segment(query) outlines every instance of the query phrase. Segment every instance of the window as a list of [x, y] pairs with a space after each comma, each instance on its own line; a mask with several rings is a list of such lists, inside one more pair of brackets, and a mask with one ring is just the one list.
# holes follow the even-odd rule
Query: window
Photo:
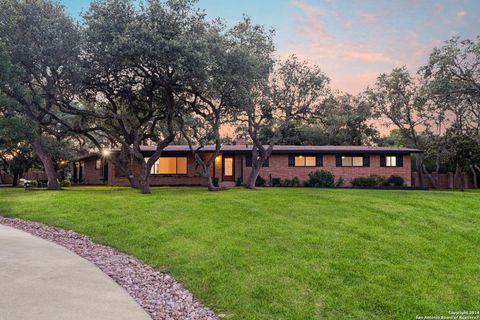
[[291, 167], [322, 167], [323, 165], [323, 157], [320, 153], [315, 155], [289, 155], [288, 158], [288, 166]]
[[95, 162], [95, 169], [100, 169], [101, 167], [101, 159], [97, 159]]
[[396, 167], [397, 165], [397, 157], [395, 156], [386, 156], [386, 166], [389, 167]]
[[381, 155], [380, 158], [380, 166], [383, 167], [403, 167], [403, 156], [401, 155]]
[[[187, 174], [187, 157], [162, 157], [151, 167], [151, 174], [163, 174], [168, 175], [183, 174]], [[145, 161], [148, 161], [148, 158], [145, 158]]]
[[363, 157], [361, 156], [342, 156], [341, 159], [341, 166], [344, 167], [362, 167], [363, 165]]
[[300, 156], [295, 156], [295, 167], [315, 167], [316, 165], [316, 157], [314, 156], [306, 156], [298, 155]]

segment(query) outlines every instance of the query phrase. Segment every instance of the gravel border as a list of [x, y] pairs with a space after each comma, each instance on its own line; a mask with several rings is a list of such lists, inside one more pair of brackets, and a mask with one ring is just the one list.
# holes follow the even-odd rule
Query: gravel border
[[39, 237], [53, 242], [70, 250], [94, 264], [128, 292], [154, 320], [167, 319], [190, 319], [219, 320], [215, 313], [204, 306], [188, 291], [170, 275], [161, 272], [141, 262], [136, 258], [117, 251], [113, 248], [95, 243], [89, 238], [75, 232], [49, 226], [39, 223], [12, 218], [0, 217], [0, 224], [22, 230]]

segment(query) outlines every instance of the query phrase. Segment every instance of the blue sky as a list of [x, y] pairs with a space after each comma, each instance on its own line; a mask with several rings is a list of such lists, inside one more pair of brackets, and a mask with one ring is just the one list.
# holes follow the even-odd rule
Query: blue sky
[[[480, 0], [433, 1], [423, 0], [392, 0], [388, 1], [372, 0], [234, 0], [199, 0], [198, 6], [206, 11], [210, 18], [221, 17], [231, 26], [242, 19], [243, 14], [250, 16], [254, 22], [276, 29], [276, 43], [279, 57], [295, 54], [320, 66], [331, 79], [332, 87], [347, 92], [358, 93], [374, 82], [379, 73], [388, 72], [394, 67], [405, 65], [413, 71], [426, 62], [429, 52], [444, 41], [455, 35], [465, 38], [473, 38], [480, 35]], [[90, 0], [60, 0], [70, 14], [78, 18], [82, 10], [88, 9]]]

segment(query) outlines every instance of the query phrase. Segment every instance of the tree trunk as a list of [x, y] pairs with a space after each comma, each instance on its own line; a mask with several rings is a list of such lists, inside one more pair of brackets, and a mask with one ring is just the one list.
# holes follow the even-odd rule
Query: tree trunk
[[140, 188], [139, 178], [134, 175], [131, 164], [132, 162], [130, 161], [131, 157], [126, 149], [122, 147], [120, 154], [116, 155], [114, 155], [110, 158], [115, 167], [122, 171], [122, 172], [127, 178], [129, 182], [131, 187], [136, 189]]
[[142, 175], [140, 176], [139, 183], [139, 187], [142, 193], [145, 194], [149, 194], [151, 193], [150, 188], [150, 171], [152, 166], [148, 166], [143, 159], [141, 165], [141, 169]]
[[18, 184], [19, 177], [21, 174], [22, 173], [16, 170], [13, 173], [12, 187], [16, 187]]
[[252, 170], [249, 176], [246, 186], [246, 188], [250, 189], [254, 189], [256, 185], [256, 181], [259, 175], [261, 167], [261, 165], [253, 165], [252, 163]]
[[420, 187], [422, 187], [424, 186], [422, 173], [423, 173], [422, 166], [422, 159], [420, 153], [417, 153], [415, 158], [416, 171], [418, 175], [418, 182]]
[[426, 174], [429, 179], [431, 183], [433, 188], [436, 189], [438, 188], [437, 179], [432, 176], [427, 170], [424, 164], [422, 164], [422, 168], [424, 173]]
[[478, 188], [477, 174], [473, 165], [470, 165], [471, 173], [472, 171], [473, 181], [473, 186], [474, 188]]
[[214, 185], [212, 177], [210, 173], [210, 166], [207, 168], [205, 168], [205, 173], [207, 181], [208, 186], [208, 190], [211, 191], [218, 191], [219, 189], [219, 187], [217, 187]]
[[139, 189], [140, 187], [140, 183], [138, 177], [137, 177], [132, 174], [128, 174], [128, 177], [127, 175], [130, 184], [132, 188]]
[[48, 190], [59, 190], [61, 189], [58, 181], [57, 176], [52, 158], [50, 157], [44, 149], [39, 139], [35, 139], [32, 144], [33, 149], [35, 153], [40, 159], [43, 165], [48, 180], [47, 187]]
[[456, 186], [460, 191], [464, 191], [464, 185], [462, 177], [462, 172], [459, 165], [456, 166], [455, 175], [455, 182]]

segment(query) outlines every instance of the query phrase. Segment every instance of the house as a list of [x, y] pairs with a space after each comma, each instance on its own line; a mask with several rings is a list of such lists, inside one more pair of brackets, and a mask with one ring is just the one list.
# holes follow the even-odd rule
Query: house
[[[297, 177], [302, 181], [307, 180], [309, 173], [318, 170], [326, 170], [332, 172], [336, 178], [343, 177], [348, 186], [352, 178], [374, 174], [387, 177], [394, 175], [403, 177], [407, 186], [411, 186], [412, 180], [411, 163], [410, 158], [412, 153], [420, 153], [420, 150], [404, 148], [395, 148], [360, 146], [293, 146], [279, 145], [274, 147], [272, 155], [261, 169], [260, 174], [269, 184], [273, 178], [290, 179]], [[151, 185], [205, 185], [206, 181], [188, 146], [180, 145], [169, 145], [163, 152], [161, 157], [152, 168], [151, 175]], [[113, 150], [108, 157], [97, 153], [88, 154], [76, 159], [73, 164], [73, 174], [74, 182], [93, 185], [129, 185], [127, 175], [114, 165], [112, 159], [118, 151]], [[221, 185], [234, 185], [238, 179], [246, 181], [251, 170], [251, 145], [237, 143], [236, 145], [223, 145], [219, 156], [215, 159], [211, 172], [212, 176], [218, 178]], [[141, 150], [146, 157], [154, 153], [156, 146], [142, 146]], [[214, 152], [214, 146], [206, 146], [199, 152], [206, 155]]]

